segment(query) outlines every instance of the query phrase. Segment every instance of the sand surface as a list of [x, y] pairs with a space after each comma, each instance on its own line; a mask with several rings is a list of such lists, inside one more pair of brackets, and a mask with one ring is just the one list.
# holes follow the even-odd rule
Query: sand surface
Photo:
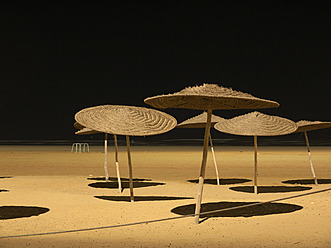
[[[136, 182], [134, 191], [137, 202], [131, 203], [126, 201], [130, 191], [126, 187], [121, 194], [116, 188], [92, 187], [88, 185], [104, 185], [104, 181], [87, 179], [104, 176], [104, 156], [102, 147], [91, 147], [90, 153], [71, 153], [71, 147], [61, 146], [0, 146], [0, 191], [0, 206], [21, 206], [45, 208], [50, 210], [36, 216], [8, 219], [0, 219], [0, 236], [49, 232], [114, 225], [179, 216], [192, 210], [181, 206], [194, 204], [197, 191], [197, 184], [188, 182], [189, 179], [198, 179], [202, 154], [202, 147], [132, 147], [133, 177], [148, 180]], [[154, 223], [108, 229], [40, 236], [0, 239], [0, 247], [235, 247], [331, 247], [331, 228], [330, 191], [277, 202], [282, 204], [261, 208], [250, 209], [240, 213], [250, 217], [236, 216], [236, 213], [229, 211], [228, 216], [213, 216], [205, 219], [198, 225], [193, 224], [193, 217]], [[211, 206], [219, 208], [227, 204], [268, 201], [274, 199], [330, 188], [331, 184], [309, 185], [283, 184], [283, 180], [312, 179], [306, 147], [260, 147], [258, 157], [258, 185], [275, 187], [267, 188], [265, 193], [255, 194], [231, 190], [230, 187], [253, 186], [253, 181], [225, 185], [204, 184], [203, 201], [205, 209]], [[253, 147], [215, 147], [217, 161], [221, 179], [253, 179]], [[312, 147], [312, 156], [317, 177], [323, 179], [331, 179], [331, 147]], [[128, 177], [127, 153], [124, 147], [120, 147], [119, 159], [121, 176]], [[211, 153], [208, 153], [206, 179], [216, 178]], [[113, 147], [109, 147], [109, 172], [111, 177], [116, 177]], [[313, 188], [305, 191], [293, 191], [296, 186]], [[281, 188], [289, 192], [274, 192]]]

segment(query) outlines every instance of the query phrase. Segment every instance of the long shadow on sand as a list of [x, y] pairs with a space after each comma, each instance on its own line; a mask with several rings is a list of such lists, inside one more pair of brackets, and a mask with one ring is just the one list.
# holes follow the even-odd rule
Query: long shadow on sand
[[[252, 181], [253, 180], [248, 179], [232, 178], [220, 178], [220, 184], [223, 185], [239, 184]], [[204, 183], [207, 184], [217, 185], [217, 180], [215, 179], [206, 179], [205, 178]], [[193, 183], [197, 183], [200, 181], [197, 179], [187, 180], [189, 182]]]
[[23, 206], [0, 206], [0, 220], [11, 219], [27, 217], [36, 216], [47, 212], [51, 209], [41, 207]]
[[[312, 189], [312, 187], [294, 186], [258, 186], [257, 189], [258, 193], [284, 193], [289, 192], [304, 191]], [[248, 193], [254, 193], [254, 187], [252, 186], [238, 186], [228, 188], [234, 191]]]
[[[314, 179], [298, 179], [294, 180], [290, 180], [282, 181], [282, 183], [288, 184], [292, 184], [309, 185], [314, 185], [315, 183]], [[317, 179], [318, 184], [331, 184], [331, 179]]]
[[[194, 199], [191, 197], [179, 197], [161, 196], [135, 196], [134, 199], [135, 202], [142, 201], [164, 201], [177, 200]], [[99, 199], [111, 201], [130, 202], [130, 196], [94, 196], [94, 197]]]
[[[2, 179], [13, 178], [11, 176], [1, 176], [0, 179]], [[9, 190], [4, 189], [0, 189], [0, 192], [9, 192]]]
[[[88, 186], [95, 188], [103, 188], [114, 189], [118, 189], [118, 183], [114, 181], [109, 181], [111, 182], [99, 182], [88, 184]], [[133, 188], [139, 188], [155, 186], [161, 185], [165, 185], [165, 183], [153, 182], [135, 181], [133, 183]], [[124, 181], [121, 183], [122, 189], [130, 188], [129, 183], [128, 181]]]
[[[95, 177], [91, 178], [86, 178], [89, 180], [101, 181], [105, 181], [105, 177]], [[137, 178], [133, 178], [133, 181], [151, 181], [151, 179], [145, 179]], [[110, 177], [107, 179], [111, 181], [116, 181], [117, 183], [118, 179], [117, 177]], [[123, 181], [129, 181], [129, 178], [120, 178], [122, 182]]]
[[[207, 214], [201, 214], [200, 216], [201, 218], [220, 217], [248, 217], [269, 215], [278, 214], [289, 213], [300, 210], [304, 207], [298, 205], [281, 203], [266, 203], [260, 205], [250, 206], [243, 208], [235, 209], [226, 211]], [[259, 202], [216, 202], [214, 203], [205, 203], [201, 205], [201, 213], [211, 211], [219, 210], [229, 208], [242, 206]], [[171, 212], [180, 215], [186, 215], [195, 213], [195, 204], [191, 204], [189, 205], [185, 205], [177, 207], [171, 210]]]

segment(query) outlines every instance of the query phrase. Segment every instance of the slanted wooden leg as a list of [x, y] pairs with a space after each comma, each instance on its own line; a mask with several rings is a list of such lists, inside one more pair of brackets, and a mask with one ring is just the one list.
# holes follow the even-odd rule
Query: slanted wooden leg
[[105, 158], [104, 165], [105, 175], [105, 179], [107, 182], [109, 178], [108, 169], [108, 147], [107, 143], [108, 135], [109, 134], [105, 133], [104, 148]]
[[315, 173], [312, 161], [310, 149], [308, 137], [306, 130], [304, 133], [305, 135], [306, 142], [309, 158], [311, 171], [314, 179], [315, 185], [318, 185], [317, 179]]
[[115, 154], [115, 160], [116, 168], [118, 183], [119, 192], [121, 193], [122, 189], [121, 185], [121, 181], [119, 168], [118, 157], [118, 148], [117, 139], [117, 135], [114, 134], [114, 136], [113, 134], [114, 138]]
[[201, 204], [202, 198], [203, 188], [205, 173], [206, 164], [207, 160], [208, 146], [208, 142], [211, 124], [211, 120], [212, 110], [208, 110], [207, 115], [207, 122], [205, 130], [204, 138], [203, 155], [202, 161], [200, 174], [199, 179], [198, 192], [196, 201], [195, 216], [194, 222], [195, 224], [199, 224], [199, 220], [200, 214]]
[[130, 198], [131, 202], [134, 202], [133, 185], [133, 179], [132, 164], [131, 160], [130, 145], [130, 140], [128, 135], [126, 135], [127, 150], [128, 156], [129, 173], [129, 178], [130, 194]]
[[257, 194], [258, 194], [257, 181], [257, 136], [254, 136], [254, 151], [255, 149], [254, 158], [254, 193]]
[[209, 139], [212, 153], [214, 164], [216, 174], [217, 180], [217, 185], [220, 185], [220, 182], [218, 170], [216, 162], [216, 159], [213, 146], [211, 135], [209, 133]]

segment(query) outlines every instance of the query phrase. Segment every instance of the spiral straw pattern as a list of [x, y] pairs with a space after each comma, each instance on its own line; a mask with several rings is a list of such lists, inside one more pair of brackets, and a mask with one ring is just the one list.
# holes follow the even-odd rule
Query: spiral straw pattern
[[301, 120], [296, 123], [298, 126], [298, 128], [296, 132], [302, 132], [316, 130], [320, 129], [329, 128], [331, 127], [331, 122], [313, 121]]
[[112, 105], [104, 105], [84, 109], [78, 112], [75, 116], [76, 121], [82, 125], [95, 131], [119, 135], [142, 136], [154, 135], [164, 133], [169, 131], [176, 127], [177, 122], [175, 118], [163, 112], [147, 108], [130, 106]]
[[297, 125], [292, 121], [288, 119], [276, 116], [267, 115], [256, 111], [248, 114], [242, 115], [228, 120], [224, 120], [217, 123], [214, 127], [217, 130], [222, 132], [236, 135], [251, 136], [273, 136], [284, 135], [292, 133], [297, 130]]
[[228, 109], [249, 109], [272, 108], [280, 106], [277, 102], [261, 99], [253, 96], [249, 94], [233, 90], [230, 88], [223, 87], [216, 84], [204, 84], [200, 86], [188, 87], [173, 94], [155, 96], [146, 98], [144, 102], [154, 107], [163, 109], [166, 108], [181, 108], [201, 110]]

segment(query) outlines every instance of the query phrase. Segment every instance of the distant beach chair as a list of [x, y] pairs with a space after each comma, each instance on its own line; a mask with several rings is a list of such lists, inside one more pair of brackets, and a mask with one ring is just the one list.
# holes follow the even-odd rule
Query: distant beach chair
[[75, 153], [89, 152], [89, 144], [87, 143], [73, 143], [72, 147], [71, 152], [75, 151]]

